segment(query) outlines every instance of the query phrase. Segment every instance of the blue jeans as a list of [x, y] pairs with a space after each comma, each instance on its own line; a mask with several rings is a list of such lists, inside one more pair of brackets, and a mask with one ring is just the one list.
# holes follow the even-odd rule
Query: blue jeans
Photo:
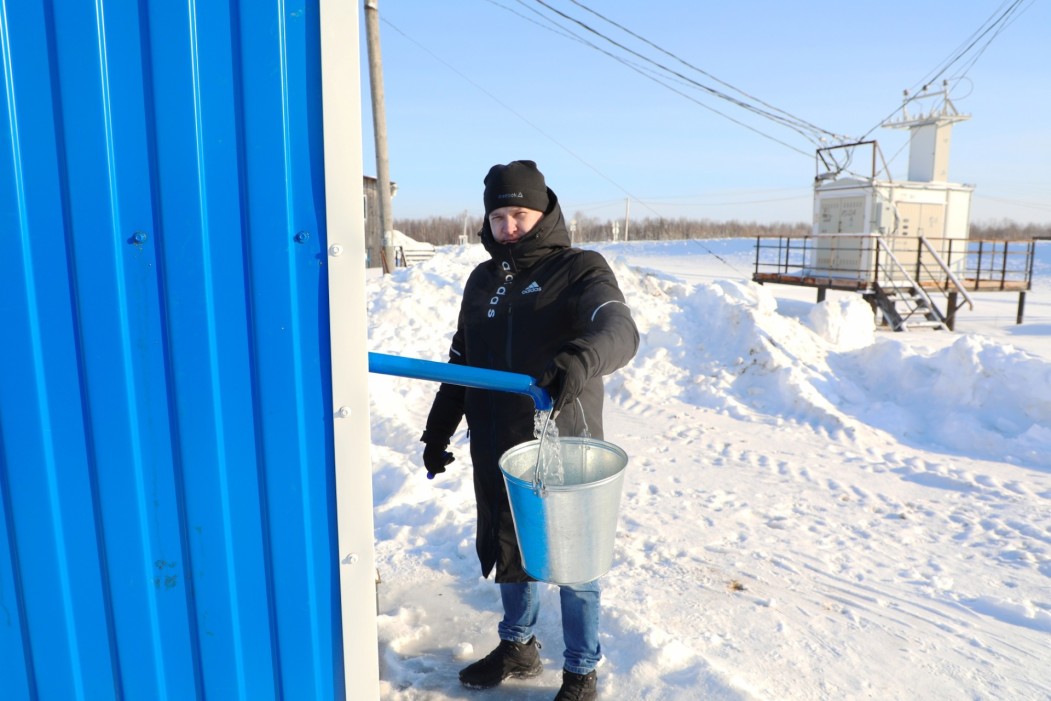
[[[565, 651], [565, 670], [579, 674], [586, 674], [595, 668], [601, 657], [601, 649], [598, 638], [600, 595], [598, 580], [583, 584], [560, 587], [562, 622]], [[539, 594], [537, 582], [500, 584], [502, 600], [505, 614], [497, 629], [501, 639], [521, 643], [527, 642], [533, 635], [539, 612]]]

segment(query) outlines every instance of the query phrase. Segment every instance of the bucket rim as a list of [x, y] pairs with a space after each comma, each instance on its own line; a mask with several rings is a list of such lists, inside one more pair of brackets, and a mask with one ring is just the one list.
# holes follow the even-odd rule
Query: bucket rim
[[[549, 492], [572, 492], [596, 488], [623, 477], [629, 459], [625, 450], [614, 444], [601, 439], [580, 437], [558, 437], [558, 443], [585, 444], [609, 451], [622, 459], [623, 464], [616, 472], [599, 480], [583, 484], [565, 485], [553, 485], [545, 484], [544, 489]], [[531, 477], [527, 480], [511, 474], [505, 468], [505, 460], [508, 456], [529, 450], [541, 443], [540, 439], [533, 439], [513, 446], [503, 453], [498, 462], [501, 473], [508, 482], [521, 487], [532, 489], [534, 484]]]

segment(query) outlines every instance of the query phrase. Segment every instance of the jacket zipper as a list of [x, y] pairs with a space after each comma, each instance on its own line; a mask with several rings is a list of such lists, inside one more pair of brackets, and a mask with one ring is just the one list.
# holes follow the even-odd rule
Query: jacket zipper
[[511, 302], [510, 294], [508, 294], [507, 303], [508, 301], [507, 327], [507, 331], [506, 335], [507, 341], [505, 353], [508, 371], [513, 371], [512, 360], [512, 351], [513, 345], [512, 341], [513, 333], [513, 325], [512, 320], [513, 306]]
[[508, 250], [508, 259], [511, 265], [512, 273], [512, 278], [509, 282], [505, 281], [507, 289], [506, 301], [507, 305], [507, 326], [505, 356], [507, 370], [513, 371], [512, 361], [513, 335], [513, 326], [512, 319], [513, 313], [512, 294], [512, 290], [518, 279], [518, 269], [512, 253]]

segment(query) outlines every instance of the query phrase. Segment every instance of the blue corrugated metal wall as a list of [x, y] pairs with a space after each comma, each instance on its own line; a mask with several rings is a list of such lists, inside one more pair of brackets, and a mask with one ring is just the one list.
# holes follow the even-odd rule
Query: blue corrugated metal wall
[[0, 0], [3, 113], [8, 129], [0, 132], [0, 693], [4, 699], [192, 699], [334, 698], [343, 696], [332, 454], [317, 1]]

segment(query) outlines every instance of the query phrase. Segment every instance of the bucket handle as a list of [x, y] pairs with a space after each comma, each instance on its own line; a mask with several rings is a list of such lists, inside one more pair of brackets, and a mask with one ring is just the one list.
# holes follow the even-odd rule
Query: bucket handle
[[[546, 486], [541, 477], [541, 466], [544, 444], [551, 419], [554, 412], [548, 410], [542, 427], [537, 449], [537, 460], [534, 468], [532, 486], [534, 494], [541, 497], [546, 494]], [[591, 436], [581, 401], [579, 397], [574, 400], [577, 403], [584, 426], [582, 436], [584, 440], [581, 445], [581, 450], [586, 451], [589, 447]], [[587, 461], [582, 459], [581, 464], [587, 466]]]
[[532, 486], [534, 494], [542, 498], [546, 492], [546, 487], [540, 475], [544, 444], [551, 418], [552, 411], [546, 413], [537, 448], [537, 460], [534, 468]]
[[581, 419], [584, 425], [584, 429], [582, 435], [583, 438], [587, 439], [591, 438], [590, 430], [586, 420], [586, 415], [584, 411], [582, 403], [578, 396], [575, 400], [578, 406], [580, 413]]

